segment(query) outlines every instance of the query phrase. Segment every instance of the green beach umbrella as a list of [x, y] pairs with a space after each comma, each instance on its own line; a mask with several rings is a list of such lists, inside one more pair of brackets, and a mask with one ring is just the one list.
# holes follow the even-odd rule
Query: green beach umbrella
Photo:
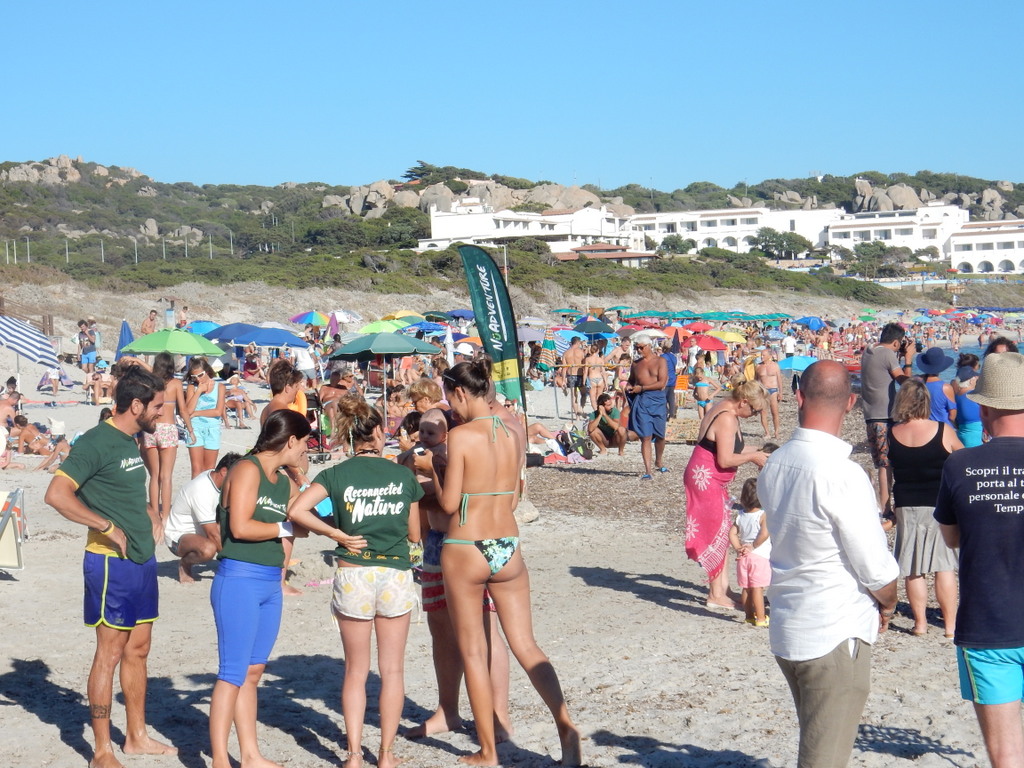
[[121, 352], [133, 354], [156, 354], [162, 352], [184, 355], [206, 355], [221, 356], [225, 351], [203, 336], [178, 329], [164, 329], [141, 337], [122, 348]]

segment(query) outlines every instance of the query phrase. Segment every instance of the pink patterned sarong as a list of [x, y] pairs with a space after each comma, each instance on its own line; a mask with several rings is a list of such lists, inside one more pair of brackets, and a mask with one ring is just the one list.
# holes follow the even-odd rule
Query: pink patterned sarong
[[712, 580], [719, 575], [724, 567], [729, 546], [729, 531], [731, 526], [728, 484], [735, 477], [736, 469], [724, 469], [718, 466], [715, 455], [702, 446], [696, 445], [684, 473], [684, 485], [686, 500], [686, 527], [685, 550], [687, 557], [698, 562]]

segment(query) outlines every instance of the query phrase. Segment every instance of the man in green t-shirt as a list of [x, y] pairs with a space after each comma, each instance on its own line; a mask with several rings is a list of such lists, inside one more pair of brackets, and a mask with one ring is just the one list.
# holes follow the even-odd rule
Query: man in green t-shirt
[[124, 752], [135, 754], [177, 754], [177, 749], [150, 738], [145, 724], [145, 699], [147, 683], [147, 662], [153, 624], [158, 614], [155, 539], [161, 537], [162, 519], [155, 508], [147, 508], [146, 473], [134, 435], [141, 431], [153, 433], [164, 403], [163, 383], [147, 371], [133, 365], [119, 380], [115, 396], [116, 415], [81, 436], [51, 482], [44, 501], [67, 519], [90, 528], [85, 555], [85, 623], [95, 628], [97, 648], [88, 680], [88, 695], [95, 748], [90, 765], [100, 768], [120, 767], [110, 739], [110, 717], [114, 671], [121, 665], [120, 679], [126, 704], [127, 724]]
[[606, 454], [609, 447], [618, 447], [618, 455], [623, 455], [627, 439], [627, 432], [620, 422], [620, 410], [612, 405], [612, 395], [604, 393], [597, 398], [597, 410], [590, 414], [587, 428], [588, 434], [593, 442], [598, 446], [600, 454]]

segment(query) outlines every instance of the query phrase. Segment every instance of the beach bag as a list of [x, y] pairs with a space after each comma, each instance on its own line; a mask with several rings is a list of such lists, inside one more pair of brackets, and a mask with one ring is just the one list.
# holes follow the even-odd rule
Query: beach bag
[[560, 431], [556, 436], [556, 440], [563, 452], [563, 455], [568, 456], [572, 453], [576, 453], [587, 460], [593, 459], [593, 445], [588, 437], [576, 431]]

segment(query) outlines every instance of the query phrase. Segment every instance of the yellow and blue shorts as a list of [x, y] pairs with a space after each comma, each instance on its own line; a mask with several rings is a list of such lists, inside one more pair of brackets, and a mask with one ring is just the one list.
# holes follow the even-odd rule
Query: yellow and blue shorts
[[87, 626], [93, 627], [103, 624], [119, 630], [130, 630], [139, 624], [154, 622], [158, 617], [157, 561], [154, 555], [146, 563], [140, 564], [114, 554], [103, 554], [86, 551], [83, 566], [85, 588], [84, 593], [84, 621]]

